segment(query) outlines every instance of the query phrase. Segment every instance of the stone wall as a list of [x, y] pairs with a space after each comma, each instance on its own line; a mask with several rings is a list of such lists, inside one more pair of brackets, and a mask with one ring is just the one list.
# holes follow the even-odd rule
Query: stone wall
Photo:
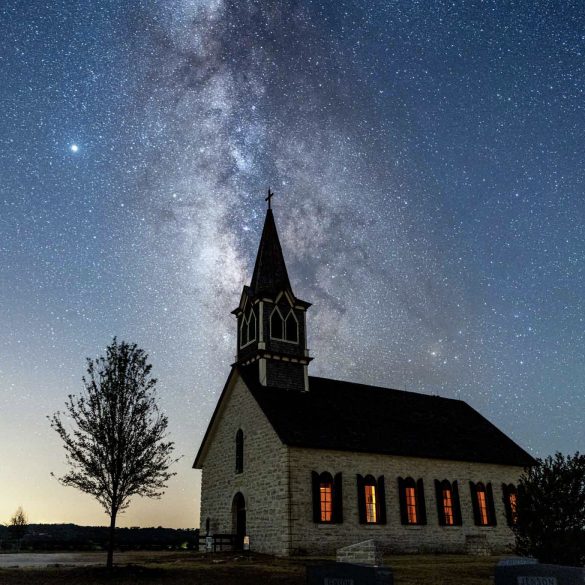
[[[290, 452], [292, 506], [291, 513], [292, 536], [291, 551], [295, 554], [333, 554], [338, 548], [369, 539], [375, 539], [389, 552], [480, 552], [471, 550], [470, 543], [482, 542], [493, 552], [508, 550], [513, 543], [513, 535], [506, 521], [501, 483], [517, 483], [522, 470], [518, 467], [368, 454], [293, 448]], [[312, 516], [311, 471], [328, 471], [333, 475], [341, 471], [343, 478], [343, 524], [314, 524]], [[364, 525], [359, 523], [356, 478], [357, 473], [363, 475], [384, 476], [387, 518], [386, 525]], [[424, 480], [427, 524], [422, 526], [405, 526], [401, 524], [397, 480], [401, 476]], [[463, 526], [439, 526], [438, 522], [434, 483], [434, 479], [458, 481]], [[497, 521], [497, 525], [492, 527], [475, 526], [469, 485], [469, 481], [492, 483]]]
[[[288, 554], [289, 531], [288, 514], [288, 450], [280, 441], [261, 410], [236, 373], [231, 383], [232, 387], [226, 394], [221, 411], [216, 418], [213, 433], [208, 439], [208, 450], [202, 460], [201, 528], [205, 529], [206, 521], [209, 517], [211, 534], [235, 533], [235, 520], [232, 514], [232, 503], [235, 495], [240, 491], [245, 498], [247, 533], [250, 537], [251, 550], [281, 555]], [[244, 436], [244, 464], [242, 473], [235, 473], [235, 439], [238, 429], [242, 429]]]

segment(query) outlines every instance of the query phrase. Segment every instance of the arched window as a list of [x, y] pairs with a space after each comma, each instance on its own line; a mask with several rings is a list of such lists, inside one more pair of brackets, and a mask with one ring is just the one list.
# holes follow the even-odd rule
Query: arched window
[[426, 511], [423, 480], [421, 479], [415, 482], [413, 478], [409, 477], [405, 479], [398, 477], [399, 495], [401, 518], [402, 524], [409, 525], [419, 525], [426, 524]]
[[329, 472], [318, 473], [313, 471], [312, 476], [313, 508], [313, 521], [317, 523], [340, 523], [343, 521], [342, 514], [342, 473], [337, 473], [334, 478]]
[[252, 308], [247, 315], [243, 315], [242, 318], [240, 328], [240, 347], [244, 347], [253, 342], [256, 338], [256, 318], [255, 313]]
[[284, 320], [280, 311], [278, 307], [275, 307], [270, 317], [270, 324], [271, 338], [281, 340], [284, 338]]
[[279, 308], [275, 307], [271, 314], [270, 318], [271, 338], [276, 340], [287, 341], [293, 343], [298, 343], [299, 337], [299, 327], [297, 318], [292, 308], [288, 312], [285, 318]]
[[517, 524], [518, 520], [517, 497], [517, 491], [516, 487], [512, 484], [502, 484], [502, 489], [505, 508], [506, 514], [507, 522], [509, 526], [513, 526]]
[[298, 343], [298, 322], [296, 316], [291, 308], [285, 320], [285, 340], [291, 342]]
[[439, 481], [435, 479], [435, 490], [439, 525], [444, 526], [457, 526], [461, 525], [461, 515], [457, 480], [452, 483], [447, 480]]
[[244, 437], [243, 432], [240, 428], [236, 434], [236, 473], [243, 473], [244, 455]]
[[492, 487], [490, 482], [485, 485], [481, 482], [477, 483], [470, 482], [470, 487], [475, 524], [479, 526], [496, 526], [496, 519]]
[[256, 317], [254, 312], [253, 309], [250, 313], [248, 321], [248, 338], [249, 342], [254, 341], [256, 338]]
[[240, 347], [245, 347], [248, 343], [248, 334], [247, 323], [245, 315], [242, 315], [241, 319], [240, 328]]
[[377, 480], [371, 474], [364, 477], [358, 474], [357, 477], [358, 501], [358, 507], [360, 523], [367, 524], [386, 524], [386, 519], [384, 476], [380, 476]]

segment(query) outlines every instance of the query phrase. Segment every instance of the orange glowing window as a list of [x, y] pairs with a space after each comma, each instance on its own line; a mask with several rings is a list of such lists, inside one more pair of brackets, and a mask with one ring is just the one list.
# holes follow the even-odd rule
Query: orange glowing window
[[377, 510], [376, 489], [374, 485], [366, 485], [365, 488], [366, 517], [366, 523], [377, 523]]
[[320, 483], [320, 518], [321, 522], [332, 522], [332, 504], [333, 500], [332, 495], [332, 484], [329, 482]]
[[416, 490], [414, 487], [406, 487], [405, 490], [406, 502], [407, 518], [409, 524], [417, 524], [417, 513]]
[[453, 505], [452, 492], [450, 488], [443, 488], [442, 492], [443, 502], [443, 508], [445, 524], [448, 525], [454, 525], [454, 518]]
[[517, 525], [517, 497], [516, 493], [512, 492], [513, 493], [509, 493], [509, 502], [510, 514], [510, 518], [512, 525]]
[[477, 494], [477, 498], [478, 504], [480, 525], [489, 525], [489, 518], [487, 505], [486, 492], [482, 489], [478, 489]]

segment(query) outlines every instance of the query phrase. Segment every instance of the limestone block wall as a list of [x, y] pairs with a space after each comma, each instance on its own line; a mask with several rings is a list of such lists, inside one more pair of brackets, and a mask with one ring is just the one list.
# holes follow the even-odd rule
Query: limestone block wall
[[[209, 438], [209, 449], [202, 462], [201, 530], [205, 530], [206, 521], [209, 517], [211, 533], [235, 533], [235, 519], [232, 513], [232, 503], [235, 495], [241, 491], [246, 503], [246, 524], [252, 550], [279, 555], [288, 554], [289, 531], [288, 504], [288, 461], [287, 448], [283, 445], [254, 399], [236, 374], [231, 392], [226, 395], [222, 410], [216, 419], [214, 432]], [[242, 429], [244, 436], [244, 461], [242, 473], [236, 473], [235, 460], [235, 439], [238, 429]]]
[[[291, 516], [292, 533], [291, 550], [293, 554], [333, 554], [337, 548], [373, 538], [389, 552], [480, 552], [480, 544], [485, 543], [485, 550], [496, 552], [509, 550], [514, 541], [512, 532], [507, 525], [501, 483], [516, 483], [522, 471], [519, 467], [405, 457], [293, 448], [290, 452], [291, 486], [292, 501]], [[343, 478], [343, 524], [313, 524], [311, 480], [311, 471], [328, 471], [333, 475], [341, 471]], [[387, 518], [386, 525], [365, 525], [359, 523], [356, 474], [384, 476]], [[405, 526], [401, 525], [397, 478], [410, 476], [424, 481], [427, 524], [422, 526]], [[458, 481], [463, 526], [440, 526], [438, 522], [434, 479]], [[469, 481], [492, 483], [497, 522], [495, 527], [475, 527]]]

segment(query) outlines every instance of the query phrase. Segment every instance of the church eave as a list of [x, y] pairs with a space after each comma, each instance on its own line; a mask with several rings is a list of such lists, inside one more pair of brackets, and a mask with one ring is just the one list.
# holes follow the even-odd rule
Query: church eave
[[283, 352], [276, 352], [271, 350], [259, 349], [248, 358], [232, 363], [232, 368], [240, 365], [247, 365], [259, 360], [260, 359], [272, 359], [292, 363], [297, 363], [303, 365], [307, 365], [315, 358], [308, 356], [303, 356], [293, 355]]

